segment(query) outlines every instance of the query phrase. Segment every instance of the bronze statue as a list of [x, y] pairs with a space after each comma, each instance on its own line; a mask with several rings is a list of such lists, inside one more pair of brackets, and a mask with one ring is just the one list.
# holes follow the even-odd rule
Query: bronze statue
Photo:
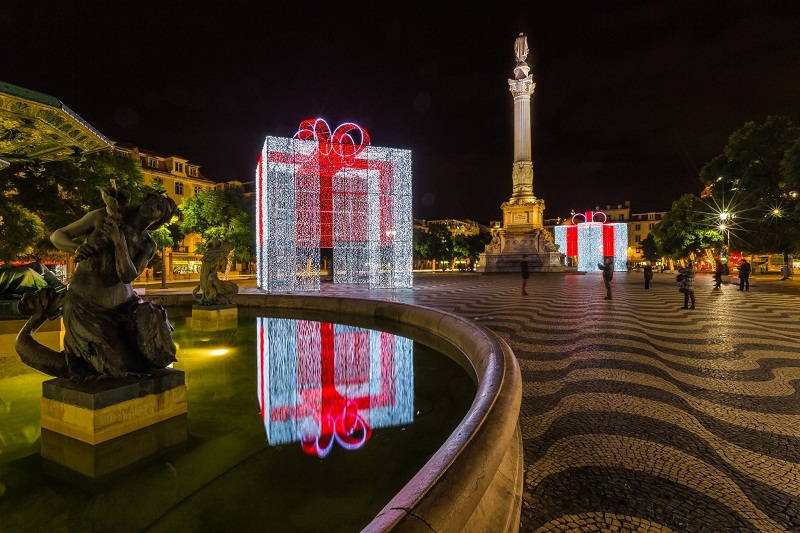
[[50, 287], [58, 291], [67, 289], [51, 270], [40, 261], [35, 261], [30, 263], [18, 266], [9, 264], [0, 265], [0, 300], [8, 300], [19, 299], [25, 294], [35, 292], [41, 288]]
[[[128, 206], [129, 194], [113, 187], [101, 189], [106, 208], [92, 211], [79, 220], [55, 231], [50, 239], [57, 248], [75, 254], [77, 264], [67, 291], [59, 293], [49, 288], [24, 296], [19, 305], [19, 311], [31, 317], [17, 336], [16, 349], [23, 362], [47, 374], [79, 380], [95, 377], [127, 378], [144, 376], [152, 370], [164, 368], [175, 361], [176, 348], [171, 335], [172, 330], [163, 307], [142, 301], [130, 286], [155, 254], [156, 244], [146, 230], [156, 228], [169, 221], [176, 208], [175, 203], [169, 198], [156, 193], [149, 194], [139, 206]], [[65, 330], [64, 352], [56, 352], [36, 342], [31, 335], [44, 321], [58, 316], [59, 308], [63, 314]], [[81, 236], [87, 236], [82, 245], [75, 241]]]
[[199, 304], [203, 306], [226, 305], [232, 303], [232, 297], [238, 294], [238, 287], [235, 283], [219, 279], [218, 272], [226, 267], [229, 254], [234, 247], [229, 241], [220, 241], [212, 239], [207, 244], [207, 249], [202, 259], [200, 284], [193, 290], [192, 294]]

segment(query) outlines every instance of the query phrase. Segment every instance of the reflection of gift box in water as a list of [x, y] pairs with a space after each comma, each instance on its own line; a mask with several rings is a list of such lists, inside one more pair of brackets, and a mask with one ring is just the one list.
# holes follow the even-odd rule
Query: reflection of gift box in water
[[259, 398], [268, 439], [271, 445], [300, 441], [306, 451], [324, 457], [336, 442], [348, 449], [358, 448], [365, 443], [374, 428], [405, 424], [413, 421], [413, 360], [412, 341], [392, 334], [344, 325], [297, 320], [261, 318], [259, 324]]

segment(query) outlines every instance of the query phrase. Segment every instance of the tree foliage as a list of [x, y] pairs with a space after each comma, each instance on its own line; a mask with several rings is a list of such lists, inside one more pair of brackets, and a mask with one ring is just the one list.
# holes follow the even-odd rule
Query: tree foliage
[[34, 253], [34, 244], [40, 242], [47, 235], [44, 223], [35, 213], [19, 205], [6, 202], [0, 202], [0, 248], [0, 262], [8, 262]]
[[[242, 187], [230, 187], [223, 190], [203, 191], [192, 197], [185, 199], [179, 208], [183, 214], [184, 218], [180, 228], [185, 234], [192, 233], [198, 233], [202, 235], [203, 241], [207, 242], [212, 239], [230, 241], [234, 246], [234, 260], [245, 262], [250, 260], [252, 248], [254, 241], [254, 222], [253, 211], [254, 207], [252, 198], [247, 197]], [[196, 251], [204, 252], [204, 249]]]
[[474, 265], [479, 258], [480, 254], [484, 251], [486, 246], [491, 240], [491, 233], [482, 233], [467, 235], [460, 234], [453, 237], [453, 253], [458, 257], [469, 259], [471, 265]]
[[[138, 162], [126, 155], [106, 150], [90, 154], [79, 164], [72, 160], [52, 162], [37, 167], [15, 163], [0, 171], [1, 208], [14, 210], [25, 219], [14, 220], [9, 216], [3, 216], [9, 232], [12, 223], [16, 228], [13, 239], [29, 239], [24, 251], [19, 245], [12, 249], [10, 240], [3, 239], [0, 243], [0, 252], [19, 258], [26, 255], [44, 255], [55, 250], [49, 240], [49, 235], [55, 230], [79, 219], [90, 211], [103, 206], [99, 187], [108, 186], [113, 178], [117, 187], [128, 190], [132, 196], [131, 202], [138, 202], [144, 195], [143, 183], [144, 179]], [[37, 229], [28, 229], [32, 223]]]
[[800, 130], [792, 124], [789, 118], [780, 116], [769, 116], [763, 123], [749, 122], [731, 135], [722, 153], [704, 166], [700, 174], [701, 180], [707, 187], [710, 214], [729, 213], [735, 217], [727, 221], [730, 233], [730, 247], [754, 253], [785, 252], [796, 250], [800, 244], [800, 211], [797, 200], [797, 192], [800, 188]]
[[709, 248], [720, 247], [724, 238], [717, 229], [709, 220], [708, 208], [700, 198], [690, 194], [686, 194], [673, 203], [670, 210], [665, 214], [660, 223], [654, 226], [650, 233], [656, 246], [658, 256], [680, 259], [685, 258]]

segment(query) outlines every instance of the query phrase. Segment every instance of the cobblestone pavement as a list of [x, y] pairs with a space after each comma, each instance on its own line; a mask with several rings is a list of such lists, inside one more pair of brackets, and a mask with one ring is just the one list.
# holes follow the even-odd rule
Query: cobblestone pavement
[[521, 296], [518, 276], [461, 274], [416, 276], [414, 288], [390, 291], [324, 284], [322, 294], [390, 299], [438, 308], [469, 317], [507, 339], [518, 358], [524, 381], [520, 426], [523, 434], [526, 472], [521, 531], [709, 531], [800, 531], [800, 306], [800, 281], [758, 278], [749, 292], [739, 292], [733, 284], [713, 291], [711, 276], [696, 277], [697, 309], [686, 311], [673, 274], [656, 274], [651, 291], [644, 291], [642, 273], [617, 273], [612, 281], [613, 300], [607, 300], [600, 275], [531, 275], [527, 296]]

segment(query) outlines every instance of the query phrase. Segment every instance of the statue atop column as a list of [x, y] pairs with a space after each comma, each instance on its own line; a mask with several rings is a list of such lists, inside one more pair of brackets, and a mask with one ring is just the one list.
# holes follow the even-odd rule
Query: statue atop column
[[519, 80], [525, 78], [529, 75], [530, 67], [527, 65], [526, 60], [529, 50], [526, 36], [522, 33], [515, 39], [514, 49], [517, 63], [514, 71], [515, 75], [515, 79]]

